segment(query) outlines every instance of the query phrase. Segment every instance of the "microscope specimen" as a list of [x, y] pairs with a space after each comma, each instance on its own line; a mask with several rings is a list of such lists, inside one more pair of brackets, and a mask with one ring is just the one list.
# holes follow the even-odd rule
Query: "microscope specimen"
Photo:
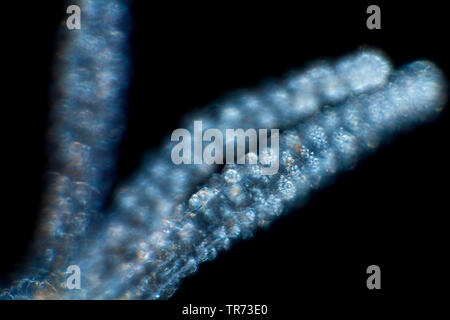
[[[251, 237], [257, 228], [266, 227], [279, 216], [306, 202], [309, 195], [332, 182], [339, 173], [354, 169], [358, 162], [397, 135], [436, 118], [446, 103], [446, 83], [441, 71], [430, 61], [416, 61], [394, 70], [388, 58], [379, 50], [364, 48], [333, 61], [322, 59], [311, 64], [302, 71], [293, 71], [280, 81], [251, 90], [237, 92], [199, 111], [188, 114], [181, 120], [181, 127], [192, 129], [194, 121], [202, 121], [204, 129], [216, 129], [222, 132], [232, 128], [280, 129], [278, 152], [246, 153], [246, 159], [259, 159], [261, 163], [216, 165], [206, 164], [176, 164], [170, 159], [174, 144], [168, 135], [160, 148], [145, 155], [143, 165], [114, 191], [111, 208], [105, 211], [107, 195], [112, 192], [120, 142], [126, 127], [126, 95], [132, 62], [128, 60], [130, 14], [128, 1], [95, 1], [83, 0], [81, 4], [84, 16], [82, 29], [73, 33], [62, 42], [58, 57], [48, 138], [49, 160], [41, 223], [33, 247], [30, 266], [19, 276], [20, 280], [0, 292], [0, 297], [7, 299], [167, 299], [176, 291], [184, 277], [195, 272], [201, 262], [214, 259], [221, 250], [228, 249], [236, 239]], [[67, 266], [80, 266], [84, 285], [78, 290], [67, 289]], [[279, 162], [279, 171], [271, 175], [263, 174], [264, 163]]]

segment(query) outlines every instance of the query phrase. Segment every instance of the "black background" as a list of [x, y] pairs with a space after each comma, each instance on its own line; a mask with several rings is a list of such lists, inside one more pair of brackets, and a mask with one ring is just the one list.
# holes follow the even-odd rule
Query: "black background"
[[[313, 196], [307, 206], [276, 221], [269, 229], [258, 231], [254, 238], [237, 244], [214, 261], [203, 264], [196, 274], [186, 279], [173, 298], [177, 302], [245, 303], [274, 304], [295, 310], [314, 302], [369, 305], [373, 308], [405, 298], [410, 301], [431, 295], [440, 296], [439, 290], [445, 288], [449, 235], [445, 217], [448, 213], [448, 109], [437, 121], [395, 141], [361, 163], [357, 169], [340, 177], [334, 185]], [[396, 67], [421, 57], [433, 61], [448, 74], [448, 32], [444, 7], [428, 1], [421, 4], [373, 2], [381, 7], [382, 30], [366, 29], [366, 9], [371, 3], [268, 4], [256, 3], [247, 5], [218, 2], [200, 5], [171, 3], [160, 5], [145, 1], [134, 1], [135, 27], [132, 37], [134, 68], [130, 91], [129, 128], [122, 147], [118, 179], [125, 177], [136, 168], [144, 151], [158, 146], [161, 140], [177, 127], [177, 120], [187, 111], [204, 105], [236, 88], [256, 86], [268, 77], [280, 77], [293, 68], [299, 69], [307, 62], [320, 57], [337, 57], [364, 45], [374, 46], [384, 50]], [[61, 2], [26, 2], [2, 9], [2, 83], [1, 167], [3, 171], [2, 216], [0, 223], [0, 273], [4, 278], [21, 263], [31, 239], [39, 206], [45, 162], [44, 143], [52, 60], [55, 47], [55, 34], [65, 14], [65, 8]], [[380, 265], [382, 273], [382, 290], [369, 291], [366, 286], [366, 267], [372, 264]]]

